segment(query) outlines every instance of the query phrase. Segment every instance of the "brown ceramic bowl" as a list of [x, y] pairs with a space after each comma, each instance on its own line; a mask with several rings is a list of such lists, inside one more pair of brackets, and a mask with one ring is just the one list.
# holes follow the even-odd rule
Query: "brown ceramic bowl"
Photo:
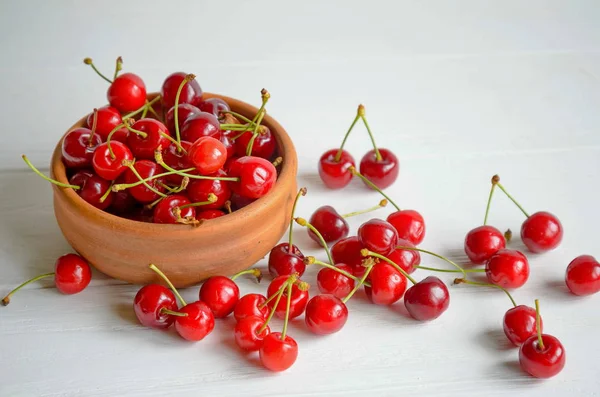
[[[158, 277], [149, 267], [150, 262], [156, 264], [172, 281], [177, 287], [193, 285], [213, 275], [230, 275], [248, 268], [264, 257], [283, 235], [288, 225], [296, 190], [297, 156], [292, 142], [283, 127], [267, 114], [262, 123], [268, 126], [277, 139], [278, 151], [284, 160], [279, 169], [278, 179], [272, 190], [265, 196], [245, 207], [226, 216], [206, 221], [198, 227], [137, 222], [116, 216], [95, 208], [78, 196], [74, 190], [53, 186], [54, 210], [57, 221], [66, 239], [73, 248], [100, 271], [114, 278], [133, 283], [144, 284], [160, 281]], [[205, 98], [216, 97], [224, 99], [234, 111], [251, 118], [259, 109], [235, 99], [213, 94], [204, 93]], [[59, 181], [68, 183], [65, 167], [61, 160], [61, 138], [52, 157], [51, 170], [52, 176]], [[85, 125], [85, 116], [68, 130]]]

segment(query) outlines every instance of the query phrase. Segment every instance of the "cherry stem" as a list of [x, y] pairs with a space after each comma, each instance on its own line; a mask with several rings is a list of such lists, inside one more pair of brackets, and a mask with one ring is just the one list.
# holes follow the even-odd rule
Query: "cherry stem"
[[297, 217], [299, 218], [295, 218], [296, 223], [297, 223], [302, 226], [304, 226], [311, 230], [318, 238], [326, 253], [328, 257], [329, 262], [333, 264], [334, 262], [331, 255], [329, 248], [321, 233], [312, 225], [309, 223], [303, 218]]
[[142, 112], [148, 107], [153, 107], [151, 106], [162, 98], [159, 94], [158, 96], [153, 99], [138, 109], [123, 116], [121, 120], [125, 120], [131, 118]]
[[377, 258], [386, 262], [393, 266], [393, 267], [403, 275], [410, 281], [414, 284], [418, 284], [417, 283], [407, 272], [394, 262], [386, 257], [380, 254], [370, 251], [367, 249], [362, 249], [361, 254], [365, 257], [371, 256]]
[[223, 206], [226, 210], [228, 214], [231, 214], [233, 212], [231, 206], [231, 201], [229, 200], [227, 200], [224, 204]]
[[252, 123], [252, 121], [243, 115], [233, 111], [228, 110], [230, 111], [222, 111], [219, 113], [225, 114], [229, 114], [237, 118], [238, 119], [243, 121], [247, 123]]
[[183, 153], [187, 154], [187, 152], [176, 139], [172, 138], [170, 135], [163, 131], [160, 131], [159, 134], [168, 140], [177, 147], [179, 152], [183, 152]]
[[147, 108], [147, 112], [148, 111], [154, 115], [156, 119], [158, 119], [160, 118], [158, 114], [154, 109], [152, 105], [150, 105], [150, 101], [149, 103], [147, 99], [146, 101], [146, 107], [145, 112]]
[[394, 206], [397, 210], [397, 211], [401, 211], [400, 207], [387, 195], [373, 183], [359, 172], [355, 167], [351, 166], [348, 170], [354, 175], [358, 177], [362, 180], [369, 186], [378, 192]]
[[301, 196], [305, 196], [307, 192], [307, 188], [303, 186], [298, 192], [295, 199], [293, 204], [289, 227], [288, 244], [288, 253], [292, 253], [293, 230], [294, 218], [295, 213], [298, 201]]
[[177, 142], [180, 143], [181, 141], [180, 137], [179, 124], [179, 115], [178, 108], [180, 96], [184, 86], [189, 82], [195, 79], [196, 76], [192, 74], [188, 74], [182, 81], [179, 86], [176, 94], [174, 106], [174, 122]]
[[463, 269], [463, 271], [456, 269], [442, 269], [423, 266], [417, 265], [415, 265], [414, 268], [417, 269], [432, 271], [436, 272], [455, 273], [482, 273], [486, 271], [485, 269]]
[[253, 122], [251, 120], [250, 123], [246, 124], [220, 124], [220, 129], [224, 130], [235, 131], [240, 131], [240, 134], [236, 135], [232, 140], [234, 140], [238, 138], [246, 132], [253, 128], [252, 126]]
[[126, 122], [120, 124], [115, 127], [111, 131], [108, 135], [106, 141], [108, 149], [112, 159], [115, 159], [116, 157], [112, 149], [111, 140], [113, 135], [119, 130], [124, 127], [126, 127], [127, 123]]
[[519, 203], [508, 193], [501, 183], [498, 182], [497, 185], [505, 194], [521, 211], [528, 219], [529, 215]]
[[275, 313], [276, 309], [277, 308], [285, 290], [288, 286], [293, 284], [298, 277], [294, 275], [291, 275], [275, 294], [270, 297], [261, 305], [258, 307], [260, 308], [264, 307], [271, 299], [276, 298], [273, 308], [270, 312], [269, 315], [262, 326], [257, 332], [257, 334], [261, 334], [265, 330], [269, 323]]
[[[166, 176], [180, 173], [180, 171], [168, 171], [170, 172], [166, 172], [149, 177], [143, 180], [140, 180], [136, 182], [128, 184], [117, 184], [113, 185], [112, 189], [115, 193], [116, 192], [137, 186], [149, 181]], [[191, 168], [187, 169], [182, 171], [192, 171], [196, 169], [194, 168]]]
[[542, 337], [541, 322], [539, 299], [535, 299], [536, 319], [536, 328], [538, 339], [538, 346], [540, 350], [544, 350], [545, 348]]
[[161, 308], [161, 313], [179, 317], [187, 317], [188, 315], [188, 313], [184, 313], [170, 310], [166, 308], [162, 307], [164, 308]]
[[477, 286], [487, 287], [491, 287], [499, 289], [505, 292], [505, 293], [509, 298], [515, 308], [517, 305], [511, 294], [504, 288], [495, 284], [484, 283], [480, 282], [471, 281], [464, 278], [458, 278], [454, 280], [454, 284], [467, 284]]
[[29, 167], [30, 168], [38, 175], [47, 181], [58, 186], [66, 188], [71, 188], [75, 190], [79, 190], [81, 188], [80, 186], [63, 183], [50, 178], [45, 175], [36, 168], [29, 160], [26, 155], [22, 155], [22, 158]]
[[99, 109], [95, 108], [93, 110], [93, 121], [89, 139], [88, 142], [88, 147], [90, 147], [90, 149], [93, 145], [93, 138], [96, 131], [97, 125], [98, 110]]
[[85, 58], [84, 60], [84, 64], [91, 66], [91, 67], [99, 76], [110, 84], [111, 84], [114, 82], [108, 78], [99, 71], [94, 64], [91, 58]]
[[262, 279], [262, 272], [257, 268], [252, 268], [237, 273], [232, 276], [230, 280], [234, 280], [240, 276], [245, 274], [249, 274], [255, 277], [259, 284]]
[[343, 149], [348, 138], [355, 125], [358, 121], [360, 117], [360, 115], [358, 111], [357, 114], [348, 130], [345, 135], [341, 144], [334, 158], [335, 163], [340, 161], [343, 150]]
[[268, 97], [263, 97], [263, 103], [260, 110], [259, 109], [260, 113], [257, 119], [256, 120], [250, 141], [248, 143], [246, 150], [246, 156], [250, 156], [252, 152], [254, 142], [259, 133], [258, 131], [260, 127], [260, 125], [266, 113], [264, 109], [264, 107], [267, 101], [268, 101]]
[[[370, 127], [365, 116], [364, 111], [364, 106], [362, 110], [361, 118], [367, 130], [374, 149], [376, 157], [376, 161], [381, 161], [382, 157], [378, 148], [375, 142], [374, 136], [371, 131]], [[360, 111], [360, 106], [359, 108], [359, 113]]]
[[145, 139], [148, 137], [148, 134], [145, 132], [132, 128], [133, 127], [129, 124], [131, 123], [125, 123], [125, 127], [129, 130], [128, 131], [132, 132], [141, 137]]
[[[309, 256], [304, 259], [304, 263], [307, 265], [315, 264], [332, 270], [337, 272], [355, 281], [355, 282], [359, 282], [360, 278], [357, 277], [346, 271], [335, 266], [331, 264], [320, 261], [315, 258], [311, 256]], [[367, 282], [363, 282], [363, 284], [369, 287], [372, 286]]]
[[443, 256], [427, 250], [419, 248], [413, 247], [401, 246], [397, 246], [396, 249], [407, 250], [412, 251], [416, 251], [428, 254], [443, 260], [449, 263], [455, 267], [456, 269], [462, 273], [464, 278], [466, 278], [466, 271], [460, 266], [454, 262], [447, 258]]
[[158, 274], [167, 284], [177, 297], [182, 305], [185, 306], [187, 305], [186, 301], [182, 298], [180, 294], [174, 286], [169, 279], [158, 267], [153, 264], [150, 264], [149, 266], [151, 270], [152, 270]]
[[379, 203], [378, 205], [362, 210], [357, 211], [349, 213], [342, 215], [343, 218], [353, 217], [354, 216], [374, 211], [381, 208], [386, 207], [388, 203], [388, 199], [382, 199]]
[[159, 191], [153, 187], [149, 185], [147, 181], [143, 179], [134, 166], [132, 162], [127, 164], [128, 167], [132, 172], [145, 187], [154, 193], [161, 197], [167, 197], [167, 195]]
[[512, 233], [511, 229], [507, 229], [504, 234], [504, 237], [507, 243], [509, 243], [511, 241], [512, 237]]
[[282, 284], [282, 285], [275, 293], [268, 297], [266, 301], [259, 305], [258, 308], [264, 308], [270, 302], [274, 299], [276, 299], [279, 294], [285, 289], [287, 285], [287, 280], [286, 283]]
[[283, 157], [280, 156], [276, 158], [275, 159], [272, 163], [274, 167], [278, 167], [283, 161]]
[[143, 119], [147, 117], [147, 115], [149, 107], [145, 106], [144, 105], [144, 110], [143, 110], [141, 115], [140, 118]]
[[26, 281], [21, 284], [8, 293], [2, 300], [2, 305], [7, 306], [10, 302], [10, 300], [11, 296], [23, 287], [33, 282], [40, 280], [40, 279], [52, 276], [56, 273], [53, 272], [51, 273], [42, 274]]
[[289, 316], [291, 304], [292, 290], [293, 284], [289, 282], [287, 289], [287, 295], [286, 310], [284, 322], [282, 331], [281, 336], [281, 340], [285, 340], [285, 338], [287, 331], [289, 320]]
[[187, 208], [200, 206], [212, 204], [218, 200], [217, 196], [213, 193], [209, 193], [209, 194], [206, 201], [197, 202], [186, 204], [179, 206], [180, 209], [183, 209]]
[[114, 75], [113, 76], [113, 80], [117, 78], [118, 74], [122, 69], [122, 67], [123, 61], [121, 56], [120, 56], [116, 59]]
[[100, 203], [102, 203], [107, 199], [109, 195], [112, 191], [112, 186], [114, 185], [114, 181], [112, 181], [111, 184], [104, 194], [103, 194], [99, 200]]
[[492, 178], [492, 184], [489, 195], [487, 203], [485, 215], [483, 225], [487, 224], [488, 217], [491, 204], [494, 191], [499, 179], [498, 175], [494, 175]]
[[197, 175], [188, 174], [187, 172], [193, 171], [197, 170], [194, 168], [190, 168], [182, 170], [177, 170], [171, 167], [164, 162], [161, 151], [155, 151], [155, 161], [169, 172], [167, 173], [160, 174], [161, 176], [168, 175], [176, 174], [193, 179], [219, 180], [226, 181], [239, 182], [239, 178], [235, 177], [211, 177], [207, 176]]
[[370, 273], [372, 269], [374, 264], [372, 263], [370, 264], [369, 264], [364, 274], [355, 286], [346, 297], [342, 299], [342, 302], [345, 303], [349, 300], [364, 283]]

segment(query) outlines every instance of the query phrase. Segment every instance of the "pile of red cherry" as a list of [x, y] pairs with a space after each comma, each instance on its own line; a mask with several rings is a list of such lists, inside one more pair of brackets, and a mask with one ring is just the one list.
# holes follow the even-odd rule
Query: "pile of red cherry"
[[[296, 203], [307, 192], [304, 187], [298, 192], [291, 215], [288, 241], [273, 247], [268, 258], [268, 269], [272, 279], [265, 295], [253, 293], [241, 296], [234, 279], [242, 274], [251, 274], [261, 280], [259, 269], [249, 269], [231, 277], [217, 276], [209, 278], [201, 285], [198, 301], [187, 304], [156, 265], [149, 268], [159, 274], [170, 288], [158, 284], [146, 285], [139, 290], [134, 300], [134, 312], [142, 325], [163, 330], [172, 326], [185, 340], [198, 341], [213, 331], [215, 319], [226, 317], [232, 313], [237, 321], [233, 338], [244, 351], [258, 351], [263, 366], [274, 371], [282, 371], [293, 365], [298, 356], [298, 344], [287, 332], [289, 320], [304, 315], [306, 329], [317, 335], [335, 334], [345, 326], [349, 313], [346, 303], [361, 287], [372, 304], [391, 305], [402, 299], [409, 315], [417, 321], [433, 321], [445, 312], [450, 302], [449, 290], [443, 281], [433, 275], [418, 281], [410, 275], [417, 269], [435, 272], [461, 273], [454, 283], [501, 289], [513, 304], [503, 317], [503, 329], [509, 341], [519, 347], [519, 359], [522, 369], [536, 377], [545, 378], [558, 374], [565, 365], [565, 350], [558, 338], [542, 333], [543, 326], [537, 299], [534, 308], [516, 303], [508, 290], [522, 287], [530, 277], [527, 255], [505, 247], [511, 235], [486, 224], [495, 188], [499, 188], [526, 216], [521, 228], [521, 237], [526, 247], [535, 254], [555, 249], [562, 241], [563, 229], [557, 217], [547, 212], [528, 213], [506, 190], [497, 176], [493, 177], [483, 225], [468, 232], [464, 242], [465, 252], [472, 263], [483, 267], [464, 268], [443, 256], [417, 246], [422, 242], [425, 234], [424, 218], [416, 211], [402, 209], [381, 190], [392, 184], [398, 175], [398, 160], [391, 151], [377, 148], [361, 104], [340, 148], [327, 151], [319, 160], [319, 172], [324, 183], [330, 188], [342, 188], [355, 176], [386, 198], [373, 208], [341, 215], [331, 206], [319, 207], [308, 220], [295, 216]], [[177, 74], [166, 79], [161, 98], [165, 101], [172, 100], [173, 126], [177, 138], [160, 143], [161, 129], [132, 125], [123, 127], [117, 121], [106, 137], [119, 131], [133, 142], [147, 143], [135, 131], [145, 131], [157, 140], [146, 153], [147, 157], [154, 153], [156, 167], [186, 171], [188, 164], [174, 162], [166, 167], [161, 163], [160, 151], [163, 143], [167, 153], [184, 158], [178, 148], [183, 145], [195, 170], [169, 174], [179, 178], [165, 180], [165, 191], [185, 186], [186, 177], [212, 175], [192, 161], [195, 144], [204, 137], [199, 135], [188, 147], [179, 138], [178, 123], [185, 129], [191, 122], [206, 126], [206, 115], [198, 117], [190, 102], [180, 103], [182, 88], [193, 85], [189, 75]], [[66, 295], [80, 292], [90, 283], [91, 272], [86, 260], [74, 254], [69, 254], [57, 259], [54, 273], [44, 274], [24, 283], [9, 293], [2, 302], [7, 305], [11, 295], [25, 285], [43, 277], [54, 276], [57, 288]], [[275, 151], [262, 151], [265, 145], [251, 146], [269, 133], [262, 130], [260, 124], [268, 94], [263, 92], [263, 105], [254, 120], [243, 120], [246, 124], [230, 123], [226, 126], [242, 133], [235, 137], [236, 154], [252, 154], [251, 159], [263, 159], [261, 164], [270, 164]], [[565, 279], [568, 288], [574, 295], [586, 295], [600, 292], [600, 264], [592, 256], [584, 255], [574, 259], [567, 267]], [[359, 119], [363, 120], [374, 147], [362, 160], [358, 171], [351, 156], [342, 149], [346, 140]], [[327, 262], [303, 254], [300, 248], [292, 243], [294, 222], [305, 227], [309, 236], [324, 248]], [[375, 218], [363, 223], [354, 236], [349, 236], [348, 217], [385, 207], [390, 202], [396, 209], [384, 220]], [[233, 193], [250, 200], [261, 196], [239, 188], [247, 176], [244, 165], [232, 166], [246, 157], [242, 157], [226, 167], [228, 177], [241, 178], [230, 183]], [[151, 192], [143, 181], [155, 183], [134, 166], [125, 158], [123, 172], [126, 180], [112, 185], [130, 184], [128, 191], [141, 186]], [[149, 109], [144, 93], [136, 104], [126, 106], [113, 98], [113, 87], [125, 74], [115, 79], [109, 90], [109, 101], [119, 110], [137, 109], [144, 116]], [[309, 298], [309, 285], [301, 279], [308, 265], [321, 266], [316, 281], [320, 294]], [[92, 117], [91, 128], [81, 133], [82, 148], [95, 138], [101, 119], [99, 110]], [[432, 255], [452, 265], [452, 270], [421, 266], [421, 254]], [[270, 322], [274, 315], [285, 320], [281, 332], [271, 332]], [[89, 158], [96, 173], [88, 178], [107, 176], [95, 168], [96, 149]], [[472, 280], [468, 273], [485, 273], [488, 282]], [[190, 110], [191, 116], [178, 119], [176, 109]], [[131, 144], [130, 151], [139, 159], [142, 154]], [[204, 191], [203, 201], [208, 201], [209, 194], [219, 195], [213, 191]], [[155, 210], [167, 198], [152, 197], [158, 201]], [[182, 211], [178, 223], [189, 219]], [[237, 144], [245, 141], [239, 152]], [[105, 191], [97, 188], [97, 195]]]

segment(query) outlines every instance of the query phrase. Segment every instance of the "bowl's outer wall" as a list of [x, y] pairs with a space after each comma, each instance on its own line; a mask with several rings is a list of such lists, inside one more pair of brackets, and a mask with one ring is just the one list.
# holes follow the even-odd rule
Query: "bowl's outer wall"
[[[185, 225], [164, 225], [136, 222], [112, 215], [91, 206], [78, 196], [74, 190], [61, 188], [53, 185], [54, 211], [59, 226], [69, 244], [96, 268], [111, 277], [132, 283], [145, 284], [161, 281], [155, 273], [148, 268], [149, 264], [154, 263], [169, 277], [175, 286], [182, 287], [193, 285], [213, 275], [230, 275], [250, 267], [266, 255], [280, 239], [287, 229], [296, 192], [297, 157], [293, 144], [284, 129], [268, 114], [262, 122], [268, 126], [277, 138], [279, 154], [285, 159], [280, 167], [278, 180], [270, 193], [246, 207], [229, 215], [205, 222], [197, 228]], [[51, 167], [52, 176], [62, 182], [67, 182], [66, 170], [61, 160], [61, 140], [54, 151]], [[204, 93], [205, 97], [220, 97], [227, 101], [233, 110], [252, 118], [258, 109], [241, 101], [219, 95]], [[85, 125], [85, 117], [69, 129]]]

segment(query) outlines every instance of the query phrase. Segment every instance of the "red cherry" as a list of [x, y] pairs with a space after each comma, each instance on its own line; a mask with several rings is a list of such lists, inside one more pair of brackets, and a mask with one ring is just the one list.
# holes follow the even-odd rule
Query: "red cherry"
[[[269, 160], [275, 152], [276, 146], [276, 141], [269, 128], [262, 126], [263, 131], [257, 135], [253, 143], [251, 155], [252, 156], [260, 157]], [[247, 147], [253, 135], [254, 134], [249, 131], [244, 133], [235, 140], [235, 153], [241, 157], [246, 155]]]
[[348, 309], [344, 302], [334, 295], [325, 294], [321, 295], [317, 295], [310, 299], [306, 307], [305, 320], [308, 329], [312, 332], [318, 335], [325, 335], [335, 333], [342, 329], [346, 322], [348, 317]]
[[184, 317], [177, 317], [175, 320], [175, 329], [181, 337], [189, 341], [200, 341], [213, 331], [215, 322], [213, 314], [209, 307], [204, 303], [200, 301], [196, 301], [185, 306], [179, 310], [179, 311], [188, 315]]
[[161, 285], [155, 284], [150, 284], [141, 288], [135, 296], [133, 305], [136, 316], [142, 325], [153, 328], [162, 329], [166, 329], [174, 322], [175, 318], [171, 315], [164, 312], [163, 309], [171, 311], [178, 311], [178, 308], [175, 296], [169, 289]]
[[92, 158], [92, 164], [96, 173], [105, 180], [115, 180], [128, 168], [122, 163], [126, 160], [130, 162], [133, 158], [132, 152], [126, 145], [120, 142], [110, 142], [110, 147], [114, 155], [113, 158], [110, 152], [108, 143], [104, 143], [97, 146]]
[[[162, 153], [164, 163], [176, 170], [181, 170], [188, 169], [193, 167], [186, 152], [188, 152], [191, 145], [191, 143], [186, 141], [181, 141], [180, 145], [185, 151], [180, 151], [176, 145], [169, 145]], [[167, 180], [174, 184], [181, 184], [183, 177], [177, 174], [167, 175]], [[201, 202], [205, 200], [197, 200]], [[195, 172], [189, 172], [192, 174]], [[189, 184], [188, 186], [188, 192], [189, 190]]]
[[68, 132], [63, 139], [61, 149], [63, 163], [70, 168], [81, 168], [91, 166], [94, 152], [97, 146], [103, 142], [101, 138], [98, 134], [94, 134], [91, 138], [91, 130], [84, 128], [77, 128]]
[[295, 340], [289, 336], [286, 335], [284, 339], [281, 339], [282, 334], [279, 332], [274, 332], [267, 335], [264, 339], [259, 351], [261, 362], [266, 369], [277, 372], [284, 371], [293, 365], [297, 358], [298, 352], [298, 346]]
[[485, 263], [489, 258], [498, 251], [505, 248], [505, 239], [502, 233], [494, 227], [488, 225], [484, 225], [473, 229], [466, 235], [464, 245], [465, 252], [471, 261], [475, 264]]
[[[342, 299], [348, 295], [352, 291], [355, 286], [355, 280], [339, 272], [326, 267], [319, 270], [317, 277], [317, 284], [319, 291], [323, 294], [330, 294], [338, 298]], [[343, 263], [337, 263], [335, 267], [352, 275], [352, 267]]]
[[277, 172], [272, 163], [265, 159], [251, 156], [245, 156], [234, 161], [231, 165], [229, 171], [229, 176], [239, 178], [240, 180], [231, 184], [232, 191], [244, 197], [257, 199], [267, 194], [275, 184], [277, 176]]
[[82, 199], [97, 208], [103, 210], [107, 208], [112, 204], [115, 197], [114, 193], [111, 192], [101, 201], [105, 195], [111, 188], [110, 182], [103, 179], [90, 171], [84, 170], [80, 170], [70, 178], [69, 183], [80, 187], [76, 192]]
[[398, 176], [400, 167], [398, 159], [390, 150], [382, 148], [378, 148], [381, 155], [381, 160], [377, 160], [375, 150], [371, 150], [364, 155], [360, 163], [360, 173], [381, 189], [385, 189], [395, 182]]
[[210, 113], [218, 117], [220, 116], [221, 112], [225, 111], [229, 111], [230, 109], [229, 105], [223, 100], [219, 98], [210, 98], [201, 102], [198, 106], [201, 111], [205, 112]]
[[405, 306], [410, 315], [415, 319], [421, 321], [429, 321], [437, 318], [448, 308], [450, 299], [448, 290], [445, 284], [438, 278], [433, 276], [429, 276], [411, 287], [405, 292], [404, 299]]
[[75, 294], [80, 292], [86, 288], [90, 283], [92, 274], [90, 266], [84, 258], [76, 254], [67, 254], [58, 258], [55, 263], [55, 283], [58, 290], [64, 294]]
[[160, 147], [164, 149], [171, 145], [171, 141], [167, 137], [170, 135], [165, 125], [156, 119], [145, 118], [134, 123], [131, 128], [144, 133], [148, 136], [144, 137], [135, 133], [129, 133], [127, 143], [133, 154], [136, 159], [145, 159], [152, 160], [155, 158], [154, 153]]
[[142, 79], [138, 76], [132, 73], [125, 73], [120, 75], [113, 81], [108, 90], [107, 94], [107, 98], [111, 106], [112, 106], [122, 113], [132, 112], [142, 107], [146, 101], [146, 88]]
[[268, 325], [259, 334], [259, 331], [265, 322], [265, 318], [254, 316], [250, 316], [242, 319], [237, 323], [234, 329], [234, 337], [237, 345], [242, 349], [248, 351], [259, 351], [264, 339], [270, 332]]
[[[324, 239], [327, 243], [335, 242], [348, 236], [349, 230], [349, 226], [345, 219], [331, 206], [321, 206], [311, 216], [309, 223], [313, 225], [322, 235]], [[318, 243], [320, 243], [319, 239], [313, 231], [309, 227], [307, 230], [309, 237]]]
[[342, 188], [349, 184], [353, 176], [349, 169], [355, 165], [354, 159], [347, 151], [343, 150], [339, 161], [334, 160], [339, 149], [332, 149], [325, 152], [320, 158], [318, 171], [321, 178], [324, 183], [328, 188], [335, 189]]
[[[525, 342], [529, 337], [537, 335], [536, 326], [536, 313], [535, 309], [524, 305], [519, 305], [508, 310], [505, 314], [503, 320], [503, 326], [504, 332], [510, 342], [517, 346], [519, 346]], [[543, 323], [540, 316], [540, 326], [543, 327]]]
[[559, 340], [553, 336], [542, 333], [543, 349], [539, 344], [537, 335], [532, 336], [524, 342], [519, 351], [519, 362], [522, 369], [531, 375], [537, 378], [549, 378], [558, 374], [564, 367], [566, 360], [565, 349]]
[[231, 203], [232, 209], [237, 210], [239, 210], [256, 201], [256, 199], [254, 198], [250, 198], [242, 196], [240, 194], [233, 192], [230, 199]]
[[208, 209], [210, 210], [205, 210], [197, 212], [196, 217], [197, 220], [206, 220], [213, 219], [226, 215], [226, 213], [220, 210], [212, 209]]
[[134, 208], [136, 201], [127, 190], [121, 190], [123, 191], [113, 192], [108, 195], [114, 197], [110, 206], [110, 212], [114, 214], [120, 215], [124, 215], [130, 212]]
[[181, 223], [182, 219], [195, 219], [196, 212], [195, 211], [195, 207], [188, 207], [181, 209], [179, 214], [176, 214], [174, 210], [179, 207], [190, 204], [190, 200], [185, 196], [181, 194], [173, 194], [163, 199], [154, 207], [153, 214], [153, 222], [163, 224], [174, 224]]
[[[142, 179], [147, 179], [165, 171], [161, 166], [154, 162], [147, 160], [141, 160], [132, 165]], [[139, 203], [150, 203], [159, 198], [159, 195], [149, 189], [144, 184], [140, 184], [128, 189], [130, 193]], [[127, 184], [132, 184], [138, 182], [139, 178], [134, 174], [132, 170], [128, 168], [124, 174], [124, 179]], [[161, 193], [166, 189], [158, 182], [164, 182], [163, 178], [157, 178], [149, 181], [146, 183]]]
[[233, 314], [236, 320], [239, 321], [247, 317], [254, 316], [262, 318], [265, 321], [270, 313], [270, 309], [268, 305], [264, 305], [268, 298], [260, 294], [255, 294], [253, 293], [245, 295], [240, 298], [235, 306]]
[[[292, 287], [292, 293], [290, 306], [289, 319], [295, 318], [301, 315], [304, 311], [309, 298], [309, 291], [301, 290], [295, 282]], [[280, 318], [285, 318], [287, 301], [287, 289], [286, 289], [279, 303], [276, 308], [272, 308], [275, 304], [275, 300], [270, 301], [268, 304], [271, 309], [275, 311], [275, 315]], [[276, 293], [288, 280], [289, 276], [285, 275], [286, 276], [280, 276], [274, 279], [270, 284], [267, 291], [267, 295], [271, 296]]]
[[[225, 181], [220, 180], [198, 179], [194, 179], [189, 183], [186, 191], [192, 202], [203, 202], [208, 201], [208, 197], [212, 192], [217, 198], [216, 202], [202, 206], [205, 209], [215, 209], [223, 207], [226, 201], [230, 200], [231, 194], [231, 190], [228, 183]], [[225, 171], [220, 170], [211, 176], [222, 177], [226, 176]]]
[[[114, 128], [123, 123], [121, 115], [117, 109], [111, 106], [106, 106], [97, 109], [97, 113], [96, 128], [95, 132], [104, 140], [106, 140], [109, 134]], [[90, 113], [87, 118], [87, 126], [91, 129], [93, 125], [94, 114]]]
[[[188, 74], [181, 72], [177, 72], [168, 76], [163, 83], [160, 93], [161, 93], [161, 100], [164, 109], [170, 109], [175, 105], [175, 101], [178, 89], [185, 78]], [[202, 102], [202, 90], [198, 82], [194, 79], [185, 84], [180, 94], [179, 101], [180, 104], [189, 104], [197, 106]]]
[[364, 223], [358, 228], [358, 237], [361, 244], [369, 250], [384, 255], [388, 255], [395, 249], [398, 244], [398, 234], [392, 225], [385, 221], [378, 219], [372, 219]]
[[[396, 248], [396, 249], [386, 256], [386, 257], [399, 266], [405, 271], [410, 274], [414, 272], [421, 261], [421, 257], [419, 252], [414, 250], [404, 249], [400, 248]], [[399, 247], [404, 247], [415, 248], [413, 244], [405, 240], [399, 239], [397, 243]]]
[[214, 174], [223, 167], [227, 159], [227, 152], [225, 146], [217, 139], [205, 136], [198, 139], [190, 146], [188, 153], [188, 157], [190, 161], [200, 174], [205, 175]]
[[129, 132], [127, 128], [123, 127], [114, 132], [110, 139], [111, 142], [118, 142], [116, 141], [123, 143], [127, 145], [128, 135], [129, 137]]
[[239, 289], [236, 283], [230, 278], [222, 276], [213, 276], [205, 281], [199, 291], [199, 297], [212, 311], [215, 318], [223, 318], [232, 313], [239, 299]]
[[219, 140], [221, 137], [220, 125], [217, 119], [214, 115], [204, 112], [200, 112], [200, 113], [192, 115], [185, 121], [180, 131], [181, 139], [193, 143], [198, 139], [202, 137], [211, 137]]
[[236, 136], [237, 131], [221, 130], [221, 136], [220, 140], [226, 148], [228, 161], [224, 167], [224, 169], [229, 169], [228, 165], [229, 161], [234, 157], [235, 153], [235, 140], [231, 139]]
[[[189, 118], [197, 115], [201, 113], [200, 109], [190, 104], [186, 103], [180, 103], [178, 106], [178, 125], [181, 132], [184, 124]], [[173, 134], [175, 134], [175, 108], [173, 105], [167, 113], [165, 118], [167, 127], [169, 131]]]
[[600, 291], [600, 264], [593, 256], [587, 255], [581, 255], [576, 258], [568, 265], [565, 278], [566, 284], [569, 289], [573, 294], [582, 296], [596, 293]]
[[360, 277], [365, 273], [365, 268], [362, 264], [362, 262], [365, 258], [361, 255], [361, 251], [364, 247], [360, 242], [357, 236], [353, 236], [340, 240], [331, 247], [331, 254], [334, 261], [337, 264], [341, 263], [346, 264], [352, 268], [352, 272], [356, 277]]
[[383, 305], [390, 305], [401, 299], [406, 289], [407, 283], [407, 279], [391, 265], [384, 262], [380, 262], [372, 267], [372, 269], [368, 276], [371, 286], [372, 287], [364, 286], [365, 292], [369, 298], [374, 304]]
[[289, 247], [289, 243], [285, 243], [280, 243], [271, 250], [269, 255], [268, 266], [269, 272], [273, 278], [280, 276], [288, 276], [295, 273], [300, 277], [304, 274], [306, 267], [304, 260], [304, 256], [297, 246], [293, 245], [290, 253]]
[[506, 288], [518, 288], [524, 285], [529, 276], [529, 265], [526, 256], [519, 251], [507, 249], [501, 249], [491, 256], [487, 261], [485, 267], [487, 277], [490, 283]]
[[420, 213], [414, 210], [399, 210], [388, 215], [387, 220], [397, 230], [399, 238], [409, 241], [416, 246], [422, 242], [425, 236], [426, 229], [424, 220]]
[[523, 242], [531, 252], [537, 253], [541, 253], [552, 250], [558, 246], [562, 240], [563, 234], [563, 228], [560, 222], [556, 216], [548, 212], [536, 212], [528, 217], [523, 223], [521, 229], [521, 237]]

